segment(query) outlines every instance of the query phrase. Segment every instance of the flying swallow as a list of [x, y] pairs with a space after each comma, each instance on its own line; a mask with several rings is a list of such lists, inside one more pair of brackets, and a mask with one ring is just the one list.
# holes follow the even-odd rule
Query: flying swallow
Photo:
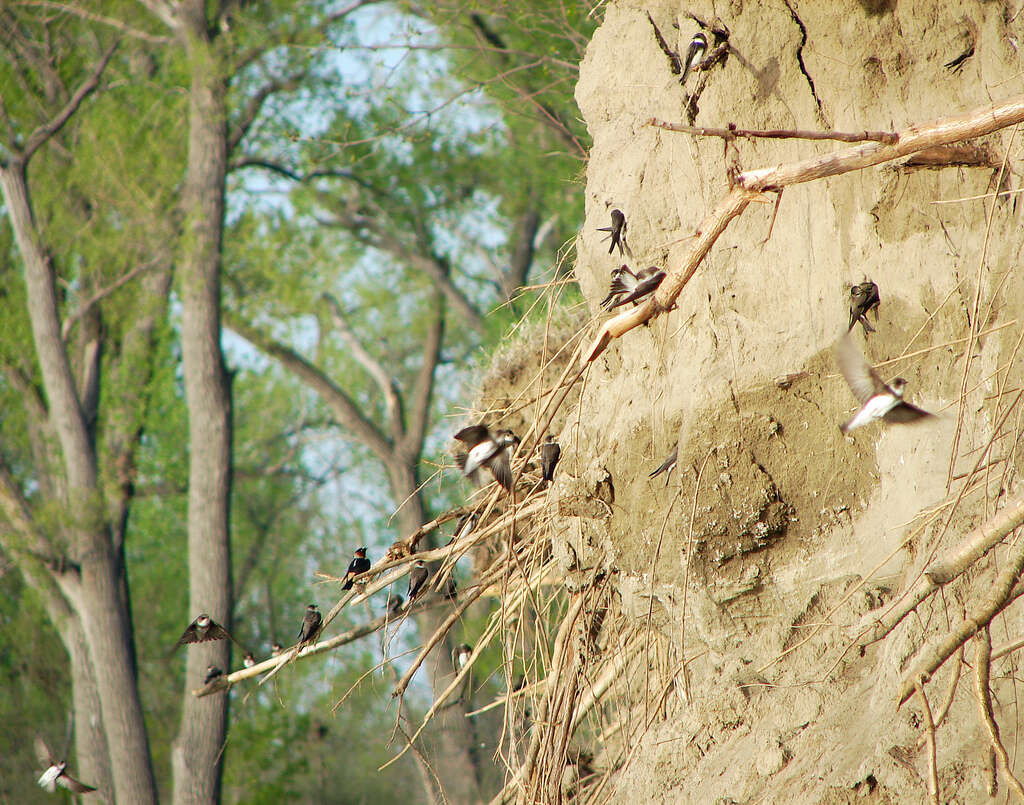
[[688, 48], [680, 82], [684, 87], [689, 72], [703, 60], [707, 51], [708, 43], [706, 35], [702, 32], [697, 32], [691, 41]]
[[649, 478], [653, 478], [665, 472], [666, 476], [666, 488], [668, 485], [671, 474], [676, 467], [678, 451], [678, 442], [671, 453], [659, 467], [649, 474]]
[[[371, 562], [366, 556], [366, 547], [360, 547], [355, 552], [354, 558], [351, 561], [346, 572], [345, 581], [341, 589], [346, 590], [351, 589], [354, 577], [369, 570], [371, 566]], [[356, 585], [360, 588], [365, 588], [365, 584]]]
[[848, 331], [852, 329], [858, 321], [862, 324], [865, 334], [876, 331], [868, 322], [866, 315], [869, 311], [874, 310], [876, 322], [878, 317], [878, 309], [880, 302], [878, 287], [874, 282], [868, 280], [858, 285], [853, 285], [850, 290], [850, 319]]
[[208, 614], [202, 613], [186, 628], [177, 642], [167, 655], [171, 654], [183, 644], [206, 642], [225, 639], [229, 639], [238, 644], [226, 629], [212, 620]]
[[635, 275], [635, 285], [631, 290], [610, 303], [606, 308], [610, 310], [630, 302], [637, 302], [654, 292], [665, 278], [666, 272], [654, 266], [638, 271]]
[[861, 406], [854, 416], [839, 428], [844, 433], [878, 419], [896, 423], [913, 423], [934, 415], [904, 401], [903, 397], [906, 381], [899, 376], [888, 384], [883, 382], [853, 343], [848, 334], [844, 334], [839, 340], [835, 348], [840, 369], [853, 394]]
[[627, 225], [625, 215], [618, 209], [613, 209], [611, 213], [612, 225], [607, 227], [598, 228], [597, 231], [608, 232], [611, 242], [607, 253], [611, 255], [617, 245], [620, 252], [620, 256], [627, 252], [632, 258], [632, 252], [626, 240], [626, 235]]
[[204, 685], [208, 685], [213, 681], [224, 676], [223, 670], [213, 665], [209, 665], [205, 676], [203, 682]]
[[74, 793], [81, 794], [96, 791], [95, 787], [87, 785], [73, 778], [66, 770], [67, 764], [66, 760], [56, 761], [42, 737], [36, 736], [35, 741], [36, 754], [39, 761], [46, 769], [38, 779], [38, 785], [52, 794], [58, 785]]
[[456, 647], [453, 651], [452, 659], [453, 661], [453, 666], [457, 672], [463, 668], [469, 660], [472, 653], [472, 647], [464, 643]]
[[485, 425], [481, 424], [464, 428], [455, 434], [454, 438], [469, 446], [468, 454], [459, 454], [456, 459], [466, 476], [479, 485], [479, 469], [485, 466], [504, 489], [510, 490], [512, 486], [512, 477], [509, 447], [514, 450], [519, 440], [510, 430], [497, 431], [493, 437]]
[[243, 666], [246, 668], [250, 668], [256, 664], [256, 660], [254, 654], [251, 652], [246, 652], [243, 659]]
[[608, 309], [611, 304], [618, 299], [634, 290], [637, 284], [637, 278], [627, 265], [623, 265], [618, 268], [611, 271], [611, 280], [609, 293], [601, 303], [601, 307]]
[[415, 597], [423, 590], [429, 576], [429, 572], [423, 559], [418, 559], [414, 563], [409, 575], [409, 584], [406, 599], [406, 608], [410, 607]]
[[280, 655], [283, 651], [283, 647], [279, 642], [273, 642], [271, 649], [271, 657], [276, 657]]
[[322, 616], [316, 604], [308, 604], [298, 635], [298, 642], [300, 647], [308, 643], [313, 641], [316, 637], [322, 623]]
[[542, 476], [542, 480], [550, 483], [553, 479], [553, 474], [560, 457], [561, 450], [553, 434], [549, 433], [541, 447]]

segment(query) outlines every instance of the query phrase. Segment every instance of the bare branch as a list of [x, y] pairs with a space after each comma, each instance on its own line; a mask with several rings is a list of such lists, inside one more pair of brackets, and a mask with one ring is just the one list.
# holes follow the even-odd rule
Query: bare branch
[[70, 14], [91, 22], [97, 22], [110, 27], [127, 36], [149, 42], [160, 44], [166, 44], [171, 41], [169, 37], [156, 35], [131, 27], [121, 20], [88, 11], [76, 4], [56, 2], [52, 0], [19, 0], [14, 4], [19, 6], [36, 7], [55, 10]]
[[992, 748], [996, 755], [1001, 770], [1020, 801], [1024, 801], [1024, 788], [1012, 772], [1007, 752], [1000, 738], [998, 725], [995, 720], [992, 709], [990, 681], [991, 639], [987, 626], [978, 632], [976, 637], [975, 668], [976, 693], [982, 721], [986, 728]]
[[434, 318], [430, 325], [423, 347], [422, 358], [412, 392], [409, 419], [401, 446], [406, 455], [419, 455], [424, 441], [430, 410], [430, 402], [434, 386], [435, 372], [440, 358], [444, 332], [444, 299], [438, 291], [436, 298]]
[[897, 142], [899, 136], [894, 132], [872, 131], [848, 132], [786, 129], [756, 130], [741, 129], [730, 123], [726, 128], [699, 127], [670, 123], [652, 117], [647, 121], [646, 125], [676, 132], [686, 133], [696, 136], [718, 137], [728, 140], [743, 138], [794, 139], [852, 142], [872, 141], [893, 144]]
[[302, 70], [290, 76], [273, 79], [262, 86], [249, 98], [239, 120], [233, 128], [228, 138], [227, 148], [228, 154], [232, 153], [248, 132], [263, 108], [264, 104], [269, 97], [278, 92], [295, 90], [300, 82], [307, 75], [307, 70]]
[[928, 750], [929, 771], [928, 782], [929, 799], [934, 805], [938, 805], [939, 801], [938, 776], [937, 775], [936, 736], [935, 724], [930, 706], [922, 684], [919, 680], [915, 685], [915, 689], [920, 699], [925, 717], [926, 739]]
[[110, 285], [97, 291], [90, 297], [79, 305], [77, 309], [62, 322], [61, 329], [61, 337], [66, 342], [75, 323], [85, 316], [95, 305], [146, 270], [161, 262], [164, 257], [157, 257], [150, 261], [135, 267], [121, 276]]

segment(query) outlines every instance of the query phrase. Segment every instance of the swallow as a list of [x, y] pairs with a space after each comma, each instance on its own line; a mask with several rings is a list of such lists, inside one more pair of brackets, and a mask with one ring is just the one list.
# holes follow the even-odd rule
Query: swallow
[[320, 629], [322, 622], [322, 616], [316, 604], [308, 604], [297, 638], [300, 647], [313, 641], [316, 637]]
[[415, 597], [423, 590], [429, 576], [429, 572], [423, 559], [418, 559], [414, 563], [409, 575], [409, 584], [406, 599], [406, 608], [410, 607]]
[[627, 224], [625, 216], [619, 209], [612, 209], [611, 214], [612, 226], [599, 228], [596, 231], [609, 232], [610, 243], [608, 254], [612, 254], [617, 245], [620, 252], [620, 256], [627, 252], [632, 258], [632, 252], [626, 240], [626, 236]]
[[688, 48], [680, 82], [684, 87], [689, 72], [703, 61], [707, 51], [708, 43], [706, 35], [702, 32], [697, 32], [691, 41]]
[[35, 742], [36, 755], [39, 761], [46, 769], [38, 779], [38, 785], [53, 794], [58, 785], [74, 793], [82, 794], [97, 790], [96, 788], [85, 784], [72, 777], [67, 771], [67, 760], [55, 761], [44, 740], [36, 735]]
[[223, 670], [213, 665], [209, 665], [205, 676], [203, 682], [204, 685], [208, 685], [213, 681], [224, 676]]
[[453, 666], [458, 673], [467, 663], [472, 653], [472, 647], [464, 643], [454, 648], [452, 656]]
[[479, 518], [477, 512], [471, 512], [460, 517], [458, 521], [449, 544], [469, 535], [476, 528]]
[[256, 663], [255, 655], [251, 652], [246, 652], [243, 659], [243, 667], [248, 668], [253, 667]]
[[442, 593], [445, 599], [452, 601], [456, 600], [458, 596], [458, 588], [453, 574], [450, 572], [445, 581]]
[[638, 272], [634, 275], [635, 283], [631, 290], [630, 290], [606, 306], [610, 310], [630, 302], [638, 302], [653, 293], [659, 286], [666, 276], [666, 272], [652, 266]]
[[678, 442], [671, 453], [659, 467], [649, 474], [649, 478], [653, 478], [665, 472], [666, 476], [666, 488], [668, 485], [671, 474], [676, 467], [678, 452]]
[[893, 379], [889, 385], [883, 382], [853, 343], [848, 334], [844, 334], [839, 340], [835, 348], [839, 367], [853, 394], [861, 406], [854, 416], [839, 428], [843, 434], [877, 419], [895, 423], [914, 423], [934, 415], [904, 401], [903, 397], [906, 381], [900, 377]]
[[611, 304], [623, 296], [633, 291], [637, 284], [637, 279], [635, 274], [631, 271], [627, 265], [623, 265], [618, 268], [611, 271], [611, 280], [609, 293], [601, 303], [601, 307], [608, 309]]
[[271, 657], [276, 657], [280, 655], [283, 651], [283, 647], [279, 642], [273, 642], [271, 649]]
[[460, 454], [455, 458], [466, 476], [479, 485], [479, 469], [485, 466], [504, 489], [510, 490], [512, 486], [512, 477], [509, 447], [514, 450], [519, 441], [518, 437], [506, 430], [497, 431], [493, 437], [485, 425], [481, 424], [464, 428], [455, 434], [454, 438], [469, 446], [468, 454]]
[[852, 330], [858, 320], [862, 325], [865, 334], [876, 331], [868, 322], [866, 315], [869, 311], [874, 310], [876, 322], [878, 317], [878, 309], [880, 302], [878, 287], [874, 282], [868, 280], [858, 285], [853, 285], [850, 290], [850, 319], [848, 331]]
[[212, 620], [208, 614], [202, 613], [186, 628], [177, 642], [167, 655], [171, 654], [184, 644], [199, 643], [225, 639], [229, 639], [238, 644], [226, 629]]
[[393, 594], [388, 598], [387, 609], [387, 613], [390, 615], [395, 615], [401, 612], [404, 603], [404, 599], [401, 595]]
[[[349, 565], [345, 575], [345, 581], [341, 589], [346, 590], [351, 589], [353, 585], [353, 578], [369, 570], [371, 566], [371, 562], [366, 556], [366, 547], [360, 547], [355, 552], [354, 556]], [[356, 588], [365, 589], [365, 584], [359, 584]]]
[[553, 474], [560, 457], [561, 450], [559, 445], [555, 440], [555, 435], [548, 433], [541, 448], [542, 476], [542, 480], [550, 483], [553, 479]]

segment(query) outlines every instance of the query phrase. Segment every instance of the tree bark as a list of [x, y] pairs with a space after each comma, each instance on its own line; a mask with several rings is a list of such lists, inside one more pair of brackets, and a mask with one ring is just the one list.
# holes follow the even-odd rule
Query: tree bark
[[[189, 469], [188, 524], [190, 606], [188, 621], [203, 611], [230, 629], [232, 602], [229, 509], [231, 489], [232, 418], [230, 384], [220, 345], [220, 278], [227, 148], [225, 86], [214, 47], [207, 37], [204, 3], [192, 0], [178, 7], [179, 33], [188, 53], [191, 75], [189, 106], [189, 144], [183, 202], [186, 222], [180, 271], [184, 381], [189, 417], [190, 464]], [[189, 647], [183, 693], [182, 720], [172, 753], [174, 805], [215, 803], [219, 801], [227, 723], [227, 696], [221, 695], [197, 700], [190, 691], [199, 684], [208, 665], [229, 668], [230, 646], [226, 640]]]

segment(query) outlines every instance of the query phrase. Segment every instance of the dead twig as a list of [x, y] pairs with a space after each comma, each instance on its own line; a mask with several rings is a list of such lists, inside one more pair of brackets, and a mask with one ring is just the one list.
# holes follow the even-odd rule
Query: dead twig
[[939, 800], [935, 730], [935, 725], [929, 703], [921, 681], [916, 681], [914, 685], [921, 701], [925, 718], [926, 738], [928, 749], [929, 772], [928, 785], [930, 800], [934, 805], [938, 805]]
[[976, 638], [975, 669], [976, 690], [981, 717], [988, 733], [990, 742], [998, 760], [999, 767], [1020, 801], [1024, 802], [1024, 788], [1011, 771], [1007, 752], [1001, 741], [998, 726], [993, 715], [991, 699], [990, 678], [991, 640], [987, 626], [978, 631]]
[[730, 123], [725, 128], [707, 127], [699, 127], [670, 123], [651, 117], [645, 124], [670, 131], [700, 136], [717, 137], [728, 140], [739, 138], [793, 139], [828, 141], [837, 141], [850, 143], [870, 141], [894, 145], [899, 139], [898, 133], [879, 131], [843, 132], [835, 131], [820, 131], [789, 129], [752, 130], [739, 128]]

